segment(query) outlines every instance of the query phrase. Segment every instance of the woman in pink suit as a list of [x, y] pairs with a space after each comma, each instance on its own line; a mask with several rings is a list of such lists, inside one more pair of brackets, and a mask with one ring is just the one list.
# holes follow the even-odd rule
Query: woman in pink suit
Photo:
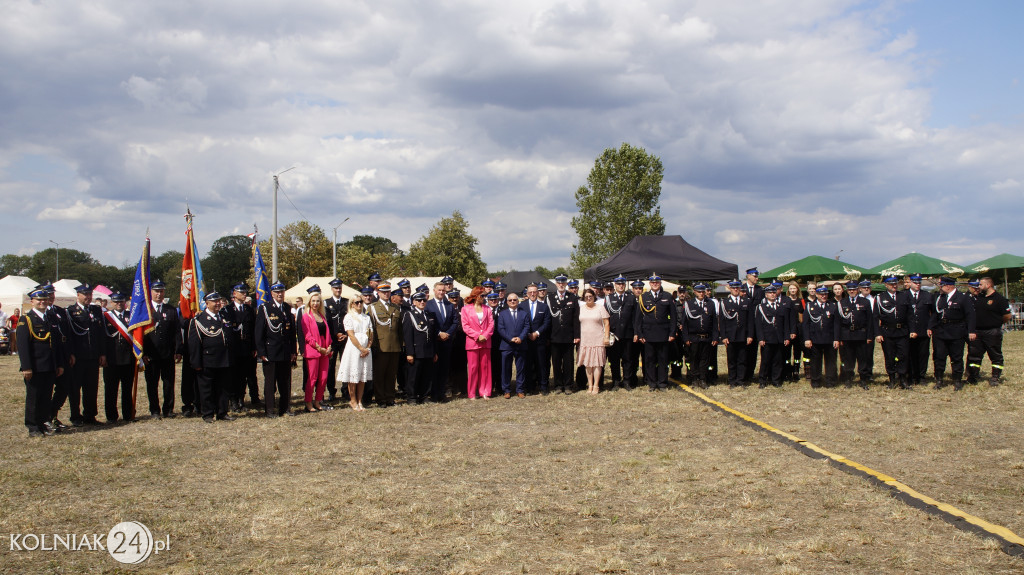
[[323, 399], [329, 362], [331, 357], [331, 339], [330, 328], [325, 317], [322, 298], [319, 292], [314, 292], [311, 296], [301, 319], [305, 339], [304, 346], [303, 359], [307, 365], [308, 378], [304, 387], [306, 412], [322, 410], [320, 403]]
[[491, 357], [492, 337], [494, 330], [494, 321], [491, 309], [487, 306], [484, 295], [484, 288], [477, 286], [465, 300], [465, 304], [461, 312], [461, 324], [466, 337], [466, 349], [468, 364], [468, 374], [467, 391], [470, 400], [475, 400], [478, 395], [486, 399], [490, 399], [492, 382], [491, 375]]

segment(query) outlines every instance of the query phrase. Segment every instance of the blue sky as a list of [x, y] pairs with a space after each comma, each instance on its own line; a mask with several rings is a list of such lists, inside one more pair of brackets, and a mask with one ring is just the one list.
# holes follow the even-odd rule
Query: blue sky
[[[327, 231], [348, 216], [338, 239], [358, 234], [384, 235], [406, 247], [456, 208], [465, 214], [490, 269], [567, 265], [573, 240], [574, 195], [602, 150], [628, 141], [660, 157], [666, 167], [661, 204], [668, 231], [738, 266], [768, 268], [814, 253], [870, 267], [912, 250], [965, 264], [1002, 252], [1024, 253], [1018, 225], [1024, 215], [1024, 176], [1019, 22], [1024, 5], [1010, 1], [790, 0], [785, 2], [530, 0], [512, 4], [477, 1], [415, 2], [119, 2], [98, 0], [87, 3], [60, 1], [11, 4], [0, 27], [0, 188], [6, 215], [0, 253], [30, 254], [59, 240], [115, 266], [135, 261], [148, 227], [155, 252], [182, 250], [185, 203], [192, 207], [201, 252], [222, 235], [271, 229], [272, 174], [296, 165], [280, 179], [283, 189], [307, 216]], [[300, 218], [282, 197], [281, 224]]]

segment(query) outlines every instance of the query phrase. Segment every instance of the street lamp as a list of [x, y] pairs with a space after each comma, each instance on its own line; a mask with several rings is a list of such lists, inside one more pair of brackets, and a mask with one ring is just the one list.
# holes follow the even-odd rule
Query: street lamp
[[273, 225], [272, 248], [272, 283], [277, 283], [278, 279], [278, 197], [279, 183], [278, 176], [295, 168], [294, 166], [273, 175], [274, 186], [273, 207]]
[[59, 243], [52, 240], [48, 241], [56, 246], [55, 255], [55, 276], [54, 281], [58, 281], [60, 279], [59, 272], [59, 250], [61, 245], [69, 245], [76, 242], [75, 240]]
[[345, 222], [349, 221], [350, 217], [346, 217], [343, 221], [333, 228], [333, 277], [337, 279], [337, 231]]

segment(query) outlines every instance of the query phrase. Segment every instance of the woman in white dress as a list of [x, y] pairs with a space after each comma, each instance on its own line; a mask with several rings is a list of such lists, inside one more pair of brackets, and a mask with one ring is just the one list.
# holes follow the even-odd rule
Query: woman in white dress
[[348, 336], [346, 344], [337, 373], [336, 380], [348, 386], [350, 401], [350, 406], [353, 410], [360, 411], [364, 410], [361, 400], [364, 392], [365, 382], [372, 379], [372, 364], [370, 348], [372, 341], [370, 318], [367, 314], [362, 301], [354, 300], [348, 304], [348, 312], [343, 321], [343, 326]]

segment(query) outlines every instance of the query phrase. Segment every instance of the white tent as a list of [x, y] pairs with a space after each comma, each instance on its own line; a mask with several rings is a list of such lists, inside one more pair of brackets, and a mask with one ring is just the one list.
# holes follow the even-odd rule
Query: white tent
[[29, 309], [29, 299], [26, 294], [39, 283], [29, 277], [8, 275], [0, 280], [0, 304], [2, 304], [2, 309], [9, 315], [15, 307], [24, 310]]
[[[398, 277], [392, 278], [388, 280], [393, 290], [397, 289], [397, 282], [403, 279], [408, 279], [411, 285], [411, 289], [414, 290], [419, 286], [423, 284], [427, 285], [430, 291], [429, 293], [433, 294], [433, 287], [435, 283], [440, 282], [443, 276], [435, 276], [433, 277], [422, 276], [418, 277], [406, 277], [408, 278]], [[461, 292], [462, 297], [468, 296], [471, 288], [455, 280], [452, 285]]]
[[77, 293], [74, 289], [83, 284], [79, 281], [65, 278], [66, 279], [61, 279], [53, 283], [55, 290], [55, 294], [58, 299], [69, 296], [77, 299]]
[[[285, 303], [293, 304], [296, 297], [302, 297], [305, 304], [308, 300], [308, 296], [307, 289], [311, 287], [315, 284], [321, 288], [321, 292], [324, 298], [333, 297], [329, 283], [334, 277], [318, 277], [308, 276], [292, 287], [285, 292]], [[342, 284], [342, 296], [350, 300], [359, 297], [359, 291], [347, 285]]]

